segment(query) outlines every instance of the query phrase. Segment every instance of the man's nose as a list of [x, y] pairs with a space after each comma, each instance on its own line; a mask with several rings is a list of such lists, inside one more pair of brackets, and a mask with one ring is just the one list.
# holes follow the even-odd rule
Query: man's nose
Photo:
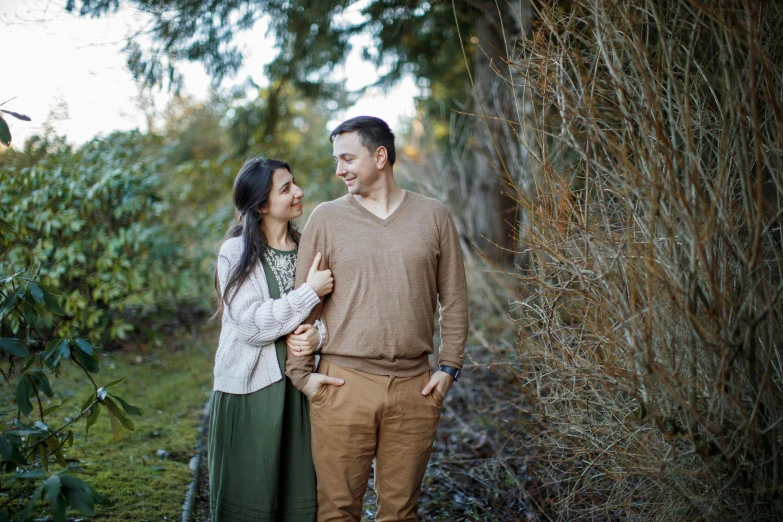
[[338, 161], [336, 165], [336, 175], [339, 176], [343, 176], [348, 173], [344, 166], [343, 162]]

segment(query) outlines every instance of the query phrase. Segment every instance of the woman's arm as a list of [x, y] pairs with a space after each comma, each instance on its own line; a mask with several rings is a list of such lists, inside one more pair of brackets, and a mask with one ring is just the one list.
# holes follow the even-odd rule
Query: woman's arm
[[[313, 289], [306, 283], [277, 299], [262, 300], [260, 289], [255, 288], [250, 276], [231, 298], [227, 310], [229, 316], [238, 326], [239, 338], [243, 341], [255, 346], [264, 346], [289, 333], [302, 323], [319, 301], [319, 297]], [[232, 265], [227, 257], [220, 255], [218, 273], [221, 289], [225, 287]]]

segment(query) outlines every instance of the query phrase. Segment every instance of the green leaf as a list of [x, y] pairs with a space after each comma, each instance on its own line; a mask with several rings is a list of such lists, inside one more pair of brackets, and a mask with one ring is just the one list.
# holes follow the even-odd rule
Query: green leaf
[[93, 350], [92, 347], [89, 342], [83, 339], [76, 339], [75, 342], [79, 349], [80, 349], [86, 353], [86, 354], [91, 355], [93, 354]]
[[51, 339], [46, 343], [45, 348], [45, 355], [46, 357], [50, 356], [51, 353], [53, 353], [60, 341], [59, 339]]
[[90, 484], [70, 475], [62, 474], [60, 476], [63, 486], [71, 490], [84, 492], [90, 495], [95, 503], [102, 504], [110, 504], [109, 499], [103, 495], [97, 493]]
[[46, 431], [41, 429], [28, 426], [24, 426], [17, 428], [13, 429], [6, 432], [6, 435], [21, 436], [42, 436], [47, 435]]
[[62, 448], [58, 447], [55, 451], [55, 457], [58, 463], [61, 467], [65, 468], [67, 467], [67, 463], [62, 452]]
[[[4, 221], [0, 219], [0, 231], [11, 232], [17, 232], [13, 228]], [[0, 284], [4, 284], [11, 281], [16, 277], [25, 272], [25, 270], [23, 269], [0, 281]]]
[[63, 342], [68, 342], [65, 340], [58, 339], [56, 340], [52, 340], [47, 343], [45, 349], [46, 350], [43, 358], [43, 362], [51, 369], [55, 369], [58, 365], [62, 356], [61, 352], [60, 347]]
[[0, 346], [7, 351], [12, 354], [20, 357], [24, 357], [29, 355], [28, 349], [23, 345], [19, 339], [11, 338], [2, 338], [0, 341]]
[[93, 492], [92, 487], [88, 483], [70, 475], [60, 474], [61, 481], [64, 487], [72, 490], [86, 492]]
[[70, 356], [70, 352], [71, 346], [70, 341], [66, 339], [62, 339], [58, 346], [58, 351], [61, 357], [67, 358]]
[[38, 360], [39, 359], [39, 355], [40, 354], [36, 353], [31, 357], [29, 358], [23, 367], [20, 373], [20, 374], [27, 373], [35, 364]]
[[13, 446], [11, 442], [4, 435], [0, 435], [0, 458], [4, 461], [9, 460], [13, 451]]
[[43, 290], [34, 282], [30, 282], [29, 287], [30, 293], [35, 301], [38, 303], [42, 303], [44, 298]]
[[36, 480], [44, 477], [48, 474], [42, 470], [32, 470], [13, 474], [4, 481], [6, 483], [10, 483], [17, 480]]
[[26, 376], [22, 376], [19, 381], [16, 392], [16, 400], [19, 411], [24, 415], [29, 415], [33, 409], [31, 402], [31, 398], [33, 391], [31, 384]]
[[47, 308], [54, 314], [60, 316], [66, 316], [64, 311], [59, 304], [57, 298], [53, 295], [46, 291], [44, 291], [43, 296], [44, 301]]
[[130, 431], [134, 431], [135, 427], [134, 423], [129, 419], [125, 413], [116, 403], [111, 397], [107, 397], [105, 404], [108, 406], [110, 414], [114, 415], [119, 420], [123, 427], [124, 427]]
[[90, 516], [95, 514], [94, 509], [94, 502], [90, 494], [79, 490], [65, 489], [65, 497], [68, 502], [74, 509], [78, 510], [81, 514]]
[[43, 445], [38, 445], [38, 452], [41, 463], [44, 469], [48, 471], [49, 467], [48, 460], [48, 454], [46, 447]]
[[0, 306], [0, 319], [3, 319], [8, 312], [13, 309], [17, 302], [21, 297], [17, 291], [9, 294]]
[[97, 356], [97, 354], [89, 355], [81, 350], [77, 350], [77, 356], [79, 361], [86, 370], [91, 373], [99, 373], [99, 366]]
[[4, 435], [0, 435], [0, 458], [2, 458], [4, 469], [7, 472], [12, 470], [18, 466], [22, 466], [27, 464], [27, 461], [20, 451], [19, 447], [20, 445], [19, 436], [14, 435], [7, 431]]
[[83, 411], [89, 407], [95, 399], [95, 393], [92, 393], [90, 396], [83, 404], [80, 411]]
[[44, 410], [44, 416], [50, 415], [52, 413], [58, 410], [59, 409], [71, 399], [69, 398], [65, 398], [61, 403], [54, 405], [50, 406]]
[[38, 321], [38, 314], [34, 306], [33, 306], [25, 300], [23, 307], [23, 314], [25, 322], [31, 327], [34, 328]]
[[60, 296], [61, 294], [59, 290], [53, 287], [38, 282], [37, 285], [46, 293], [48, 293], [53, 296]]
[[0, 112], [2, 112], [10, 115], [20, 120], [25, 121], [31, 121], [30, 117], [26, 115], [3, 109], [0, 109]]
[[54, 499], [60, 494], [61, 490], [61, 483], [59, 475], [51, 475], [44, 483], [44, 488], [45, 492], [44, 496], [45, 500], [50, 501], [50, 502]]
[[138, 416], [141, 417], [143, 412], [137, 407], [131, 405], [119, 397], [114, 395], [109, 395], [118, 401], [127, 414]]
[[90, 412], [87, 417], [86, 426], [86, 432], [89, 433], [89, 428], [93, 426], [97, 421], [99, 417], [101, 407], [100, 403], [96, 403], [92, 408]]
[[66, 503], [65, 498], [62, 494], [58, 494], [56, 498], [51, 501], [50, 508], [52, 512], [52, 515], [54, 522], [65, 522]]
[[10, 146], [12, 138], [10, 130], [7, 123], [4, 118], [0, 115], [0, 143], [2, 143], [6, 146]]
[[122, 377], [122, 378], [115, 380], [104, 386], [102, 387], [107, 389], [120, 383], [126, 380], [128, 378], [126, 377]]
[[41, 497], [44, 490], [44, 484], [42, 483], [36, 490], [33, 494], [24, 510], [22, 511], [17, 519], [17, 522], [24, 522], [29, 519], [36, 504]]
[[110, 409], [108, 413], [111, 425], [113, 436], [114, 441], [120, 441], [122, 438], [122, 428], [120, 422]]
[[29, 373], [33, 380], [37, 388], [50, 398], [52, 398], [54, 394], [50, 386], [49, 380], [45, 373], [41, 370], [37, 370]]

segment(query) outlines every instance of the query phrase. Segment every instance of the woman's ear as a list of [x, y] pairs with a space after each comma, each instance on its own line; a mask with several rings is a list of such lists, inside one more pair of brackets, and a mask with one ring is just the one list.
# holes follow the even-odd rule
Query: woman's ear
[[258, 209], [257, 210], [258, 213], [260, 214], [264, 214], [268, 213], [268, 209], [267, 206], [265, 206]]

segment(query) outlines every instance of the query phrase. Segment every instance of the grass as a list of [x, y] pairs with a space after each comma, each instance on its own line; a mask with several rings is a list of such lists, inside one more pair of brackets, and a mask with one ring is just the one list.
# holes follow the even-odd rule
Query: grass
[[[159, 346], [141, 347], [137, 350], [114, 353], [116, 360], [102, 359], [100, 371], [94, 378], [99, 386], [122, 377], [128, 379], [110, 390], [115, 394], [143, 410], [143, 417], [131, 417], [135, 424], [135, 431], [124, 430], [121, 441], [114, 441], [109, 421], [104, 409], [97, 424], [86, 434], [84, 419], [75, 425], [73, 446], [65, 452], [66, 459], [74, 470], [68, 472], [88, 482], [100, 493], [107, 495], [111, 501], [111, 506], [96, 506], [96, 514], [91, 520], [133, 521], [160, 520], [179, 520], [186, 491], [193, 476], [188, 464], [196, 449], [202, 408], [210, 393], [216, 336], [214, 329], [205, 327], [196, 333], [170, 338]], [[51, 425], [69, 415], [74, 415], [92, 390], [90, 383], [78, 367], [65, 361], [61, 378], [52, 379], [53, 389], [58, 392], [49, 404], [57, 404], [65, 397], [72, 397], [69, 403], [51, 417]], [[0, 396], [0, 410], [13, 408], [13, 395], [6, 392]], [[33, 519], [49, 515], [42, 502], [40, 511], [33, 515]], [[166, 456], [159, 456], [158, 450], [166, 451]], [[67, 514], [82, 519], [77, 512]], [[49, 470], [60, 469], [54, 463]]]

